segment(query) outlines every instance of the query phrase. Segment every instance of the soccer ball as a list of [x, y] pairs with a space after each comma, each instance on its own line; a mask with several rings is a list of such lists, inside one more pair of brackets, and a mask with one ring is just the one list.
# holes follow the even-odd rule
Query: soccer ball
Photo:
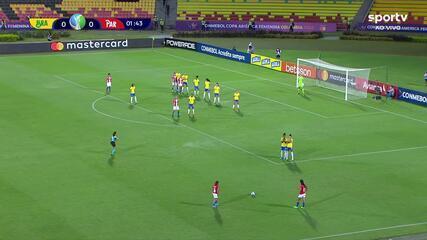
[[256, 197], [256, 193], [255, 192], [251, 192], [250, 194], [253, 198]]

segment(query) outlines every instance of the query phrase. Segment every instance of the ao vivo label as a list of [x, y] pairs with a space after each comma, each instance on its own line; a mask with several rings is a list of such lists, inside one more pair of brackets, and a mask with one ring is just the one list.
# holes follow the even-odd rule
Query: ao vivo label
[[125, 29], [123, 22], [118, 19], [114, 18], [99, 18], [97, 19], [101, 25], [101, 28], [107, 30], [121, 30]]
[[[310, 78], [315, 79], [317, 76], [316, 72], [316, 68], [302, 65], [300, 65], [299, 68], [299, 75]], [[297, 73], [297, 66], [295, 63], [291, 62], [282, 62], [282, 72], [284, 72], [296, 75]]]

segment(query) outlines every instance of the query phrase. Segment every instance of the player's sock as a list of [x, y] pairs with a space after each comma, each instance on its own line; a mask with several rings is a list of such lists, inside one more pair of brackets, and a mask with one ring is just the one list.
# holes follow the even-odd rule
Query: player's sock
[[188, 109], [187, 113], [188, 111], [188, 116], [190, 113], [190, 109]]
[[291, 159], [294, 160], [294, 154], [295, 153], [291, 152]]
[[181, 112], [177, 111], [178, 119], [180, 117], [180, 113]]
[[299, 207], [299, 200], [296, 204], [296, 207]]
[[305, 206], [305, 202], [302, 202], [302, 208], [306, 207]]
[[220, 97], [218, 97], [218, 105], [220, 102]]
[[137, 97], [135, 95], [134, 99], [136, 105], [137, 102]]

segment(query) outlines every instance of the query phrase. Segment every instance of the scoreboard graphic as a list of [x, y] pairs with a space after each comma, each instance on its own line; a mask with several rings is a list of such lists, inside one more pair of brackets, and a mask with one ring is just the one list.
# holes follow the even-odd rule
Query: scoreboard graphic
[[142, 30], [147, 29], [151, 27], [151, 18], [86, 18], [80, 14], [75, 14], [68, 18], [31, 18], [29, 19], [31, 27], [35, 29], [58, 30]]

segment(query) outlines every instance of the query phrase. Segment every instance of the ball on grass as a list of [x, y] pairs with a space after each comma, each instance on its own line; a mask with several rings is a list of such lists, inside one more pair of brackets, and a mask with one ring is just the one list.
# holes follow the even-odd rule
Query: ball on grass
[[253, 198], [256, 197], [256, 193], [255, 192], [251, 192], [250, 194]]

